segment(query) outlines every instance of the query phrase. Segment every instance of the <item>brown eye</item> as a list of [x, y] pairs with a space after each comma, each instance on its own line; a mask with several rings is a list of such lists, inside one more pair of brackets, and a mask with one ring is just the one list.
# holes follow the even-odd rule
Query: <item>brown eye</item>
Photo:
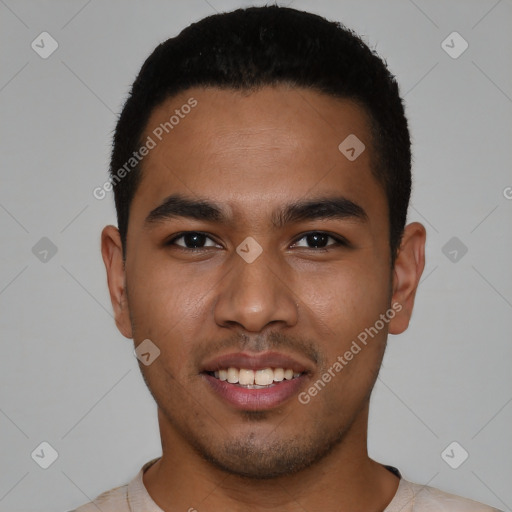
[[[166, 245], [173, 245], [178, 246], [186, 250], [202, 249], [206, 247], [218, 246], [212, 239], [208, 237], [205, 233], [191, 231], [182, 233], [176, 236], [167, 242]], [[213, 243], [210, 245], [205, 245], [205, 242], [209, 240]], [[183, 243], [177, 243], [178, 240], [183, 240]]]
[[[323, 249], [327, 247], [335, 247], [343, 245], [347, 245], [346, 241], [343, 239], [325, 232], [310, 232], [302, 235], [302, 237], [295, 242], [293, 246], [297, 246], [297, 243], [305, 239], [307, 245], [308, 244], [314, 246], [313, 248]], [[327, 243], [329, 239], [334, 240], [334, 243]]]

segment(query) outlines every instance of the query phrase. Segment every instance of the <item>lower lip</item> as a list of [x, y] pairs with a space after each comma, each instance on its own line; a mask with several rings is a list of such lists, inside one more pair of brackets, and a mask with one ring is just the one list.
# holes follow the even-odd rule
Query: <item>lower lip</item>
[[208, 374], [202, 374], [213, 390], [236, 409], [253, 411], [260, 410], [268, 410], [277, 407], [296, 394], [303, 385], [305, 380], [304, 374], [296, 378], [288, 380], [284, 380], [270, 387], [261, 389], [249, 389], [220, 380]]

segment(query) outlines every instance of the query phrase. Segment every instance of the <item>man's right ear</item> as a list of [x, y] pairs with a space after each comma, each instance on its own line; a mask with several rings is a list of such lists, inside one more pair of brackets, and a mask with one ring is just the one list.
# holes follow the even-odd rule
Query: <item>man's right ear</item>
[[116, 324], [120, 332], [127, 338], [133, 339], [132, 330], [126, 294], [126, 282], [121, 237], [118, 229], [112, 225], [108, 225], [102, 230], [101, 239], [101, 247], [102, 257], [106, 268], [108, 285]]

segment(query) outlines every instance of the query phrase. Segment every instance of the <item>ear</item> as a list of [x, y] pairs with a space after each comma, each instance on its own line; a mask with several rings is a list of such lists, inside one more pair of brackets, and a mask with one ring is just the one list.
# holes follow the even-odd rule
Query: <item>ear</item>
[[103, 229], [101, 236], [101, 247], [102, 257], [106, 268], [108, 285], [112, 304], [114, 312], [116, 325], [121, 333], [128, 338], [133, 338], [125, 287], [126, 282], [121, 239], [119, 231], [115, 226], [109, 225]]
[[426, 231], [423, 225], [417, 222], [413, 222], [405, 227], [399, 250], [395, 261], [393, 273], [393, 292], [391, 304], [398, 304], [395, 308], [396, 314], [394, 318], [389, 322], [389, 334], [399, 334], [405, 331], [409, 324], [413, 309], [415, 296], [419, 281], [425, 266], [425, 253]]

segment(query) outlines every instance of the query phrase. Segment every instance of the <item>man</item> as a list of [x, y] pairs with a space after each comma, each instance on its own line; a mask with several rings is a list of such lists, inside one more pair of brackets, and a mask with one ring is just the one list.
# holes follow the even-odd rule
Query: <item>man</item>
[[381, 60], [356, 35], [339, 24], [293, 9], [270, 6], [215, 15], [194, 24], [156, 48], [141, 69], [117, 124], [110, 171], [119, 224], [102, 231], [102, 250], [117, 327], [124, 336], [134, 340], [142, 374], [158, 406], [163, 455], [146, 463], [130, 483], [102, 494], [94, 502], [78, 508], [77, 512], [263, 511], [492, 511], [488, 506], [405, 480], [397, 468], [374, 461], [367, 454], [367, 431], [370, 396], [378, 374], [389, 333], [398, 335], [407, 328], [424, 263], [425, 229], [420, 223], [405, 224], [411, 184], [410, 138], [397, 83]]

